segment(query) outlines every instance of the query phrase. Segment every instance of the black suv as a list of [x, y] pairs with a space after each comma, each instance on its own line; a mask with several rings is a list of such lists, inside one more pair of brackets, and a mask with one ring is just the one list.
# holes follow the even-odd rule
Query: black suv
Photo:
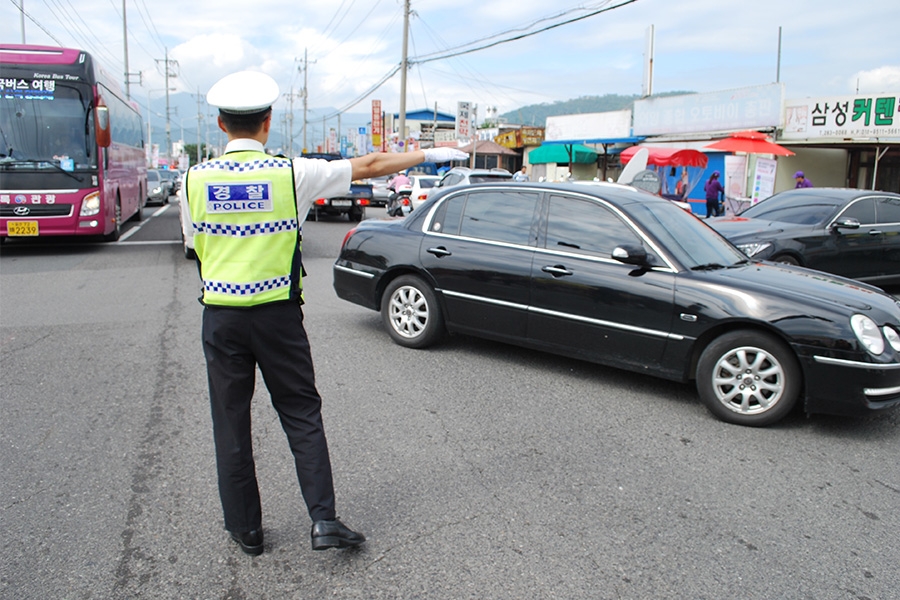
[[[349, 220], [358, 222], [363, 220], [365, 213], [365, 207], [373, 204], [374, 195], [372, 184], [360, 181], [353, 181], [347, 193], [338, 197], [316, 199], [310, 207], [307, 219], [313, 221], [317, 221], [320, 214], [336, 216], [347, 214]], [[325, 153], [303, 153], [302, 158], [333, 160], [341, 160], [345, 158], [339, 154]]]

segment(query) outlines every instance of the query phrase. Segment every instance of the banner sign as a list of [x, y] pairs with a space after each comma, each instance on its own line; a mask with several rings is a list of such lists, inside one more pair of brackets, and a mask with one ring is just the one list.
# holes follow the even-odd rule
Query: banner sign
[[775, 184], [775, 177], [777, 164], [776, 160], [766, 158], [758, 157], [756, 161], [755, 175], [753, 185], [753, 189], [750, 194], [751, 204], [755, 204], [773, 195]]
[[871, 95], [853, 96], [834, 96], [798, 99], [785, 101], [784, 130], [779, 139], [792, 140], [865, 138], [900, 138], [900, 93], [880, 93]]
[[372, 124], [372, 145], [375, 150], [379, 151], [383, 149], [383, 124], [381, 102], [380, 100], [372, 100], [372, 114], [371, 118]]
[[458, 140], [468, 140], [472, 137], [471, 124], [471, 109], [470, 102], [458, 102], [458, 108], [456, 122], [456, 132]]

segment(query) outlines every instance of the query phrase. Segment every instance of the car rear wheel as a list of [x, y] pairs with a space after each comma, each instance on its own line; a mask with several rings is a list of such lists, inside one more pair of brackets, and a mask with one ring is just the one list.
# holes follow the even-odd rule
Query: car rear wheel
[[785, 344], [773, 336], [762, 332], [743, 330], [724, 334], [710, 343], [700, 356], [696, 379], [696, 386], [701, 399], [712, 413], [723, 421], [748, 426], [764, 426], [774, 423], [788, 414], [796, 404], [802, 385], [800, 368], [793, 354]]
[[389, 284], [382, 298], [381, 313], [388, 332], [395, 343], [410, 348], [424, 348], [433, 344], [440, 338], [444, 330], [443, 319], [434, 290], [420, 278], [415, 276], [406, 275], [397, 278]]

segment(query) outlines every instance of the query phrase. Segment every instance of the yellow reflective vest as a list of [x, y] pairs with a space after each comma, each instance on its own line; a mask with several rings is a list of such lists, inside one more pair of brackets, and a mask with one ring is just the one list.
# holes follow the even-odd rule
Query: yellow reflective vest
[[185, 190], [194, 234], [194, 244], [203, 283], [202, 304], [216, 306], [249, 307], [272, 302], [300, 299], [302, 287], [300, 255], [300, 232], [291, 160], [252, 150], [244, 150], [229, 153], [191, 168], [186, 178]]

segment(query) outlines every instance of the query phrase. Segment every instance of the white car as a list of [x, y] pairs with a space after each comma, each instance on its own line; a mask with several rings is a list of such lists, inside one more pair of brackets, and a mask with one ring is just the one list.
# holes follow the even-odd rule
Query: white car
[[409, 175], [412, 186], [411, 200], [413, 211], [420, 206], [427, 198], [429, 192], [441, 178], [435, 175]]

